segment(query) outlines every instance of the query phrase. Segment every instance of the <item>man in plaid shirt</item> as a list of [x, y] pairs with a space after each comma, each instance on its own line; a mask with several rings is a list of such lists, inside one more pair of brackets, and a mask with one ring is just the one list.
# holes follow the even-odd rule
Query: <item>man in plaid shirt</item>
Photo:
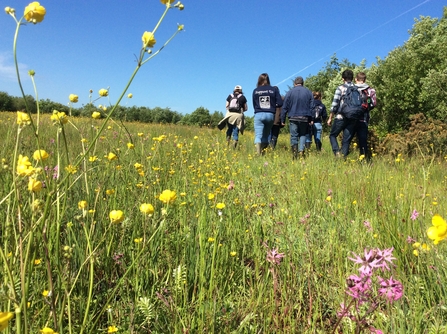
[[337, 139], [338, 135], [343, 131], [343, 135], [341, 153], [345, 158], [349, 153], [349, 147], [354, 135], [358, 119], [347, 118], [341, 115], [340, 113], [343, 102], [343, 97], [346, 91], [347, 87], [353, 85], [352, 81], [354, 77], [353, 70], [346, 70], [342, 72], [343, 84], [337, 87], [334, 96], [330, 111], [330, 115], [328, 119], [327, 124], [331, 127], [332, 119], [334, 118], [329, 137], [333, 152], [336, 157], [340, 156], [340, 148]]

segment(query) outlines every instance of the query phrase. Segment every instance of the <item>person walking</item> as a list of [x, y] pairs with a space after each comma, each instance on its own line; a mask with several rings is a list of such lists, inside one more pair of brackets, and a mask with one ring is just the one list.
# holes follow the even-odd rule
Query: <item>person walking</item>
[[226, 102], [226, 109], [227, 111], [225, 116], [218, 124], [218, 128], [221, 130], [227, 126], [226, 137], [227, 144], [229, 147], [232, 137], [233, 139], [233, 148], [236, 148], [238, 143], [239, 133], [243, 134], [245, 123], [244, 112], [248, 110], [247, 100], [245, 96], [243, 95], [242, 86], [236, 85], [234, 89], [232, 94], [228, 95]]
[[[269, 138], [269, 144], [273, 151], [276, 147], [280, 131], [283, 126], [281, 122], [281, 115], [282, 107], [277, 107], [276, 110], [275, 114], [274, 121]], [[282, 100], [284, 100], [284, 96], [281, 96]], [[278, 89], [276, 86], [273, 87]]]
[[[354, 86], [352, 82], [353, 78], [353, 71], [348, 69], [342, 72], [342, 78], [344, 83], [336, 88], [336, 89], [330, 111], [330, 114], [327, 123], [331, 128], [329, 138], [333, 152], [336, 157], [340, 157], [342, 153], [345, 158], [349, 153], [349, 147], [351, 142], [359, 119], [346, 114], [344, 108], [345, 104], [344, 99], [350, 86]], [[343, 135], [341, 153], [337, 138], [343, 130]], [[331, 122], [334, 117], [334, 123]]]
[[325, 105], [321, 102], [322, 97], [321, 93], [317, 91], [313, 92], [314, 103], [314, 107], [312, 111], [313, 117], [313, 123], [308, 134], [306, 138], [306, 149], [310, 148], [312, 141], [313, 136], [317, 151], [321, 151], [322, 145], [321, 139], [322, 135], [322, 122], [326, 122], [328, 116], [327, 111]]
[[253, 96], [252, 96], [254, 112], [254, 122], [255, 138], [254, 142], [256, 146], [256, 151], [258, 155], [262, 155], [269, 144], [269, 136], [272, 128], [277, 107], [281, 107], [283, 104], [279, 89], [271, 86], [269, 76], [267, 73], [262, 73], [258, 79], [257, 86], [253, 91]]
[[287, 115], [289, 119], [290, 137], [291, 148], [292, 148], [293, 159], [297, 159], [298, 155], [302, 156], [304, 155], [306, 136], [309, 131], [309, 125], [313, 125], [313, 117], [311, 111], [313, 109], [314, 103], [312, 92], [304, 86], [304, 81], [302, 77], [299, 76], [294, 79], [294, 87], [287, 92], [284, 99], [281, 116], [281, 121], [284, 126]]
[[367, 141], [368, 141], [368, 126], [370, 118], [370, 110], [374, 108], [376, 104], [376, 93], [375, 89], [371, 88], [366, 82], [366, 74], [363, 72], [359, 72], [356, 76], [355, 81], [355, 85], [361, 93], [364, 98], [364, 102], [363, 106], [364, 110], [364, 114], [362, 118], [358, 122], [356, 128], [354, 132], [356, 133], [359, 145], [360, 155], [364, 157], [368, 161], [370, 160], [371, 156]]

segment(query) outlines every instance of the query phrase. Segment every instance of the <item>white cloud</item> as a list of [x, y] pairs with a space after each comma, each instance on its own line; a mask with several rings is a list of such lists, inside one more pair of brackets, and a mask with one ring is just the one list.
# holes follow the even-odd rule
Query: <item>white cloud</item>
[[[16, 82], [17, 80], [16, 69], [14, 64], [12, 55], [4, 53], [0, 53], [0, 78], [1, 78], [6, 82]], [[27, 73], [28, 65], [19, 63], [19, 70], [22, 80], [26, 78], [28, 76], [24, 75]]]

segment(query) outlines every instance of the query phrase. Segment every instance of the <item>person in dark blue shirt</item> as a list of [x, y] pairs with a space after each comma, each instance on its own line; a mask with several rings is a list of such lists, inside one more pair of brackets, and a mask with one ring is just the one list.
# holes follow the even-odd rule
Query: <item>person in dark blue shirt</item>
[[283, 103], [279, 90], [279, 89], [271, 86], [269, 77], [267, 73], [263, 73], [259, 76], [257, 86], [253, 92], [254, 125], [256, 150], [258, 155], [262, 154], [269, 144], [269, 136], [272, 128], [277, 107], [281, 107]]
[[313, 96], [311, 91], [303, 86], [304, 82], [302, 77], [298, 76], [294, 81], [294, 87], [287, 92], [284, 101], [281, 116], [281, 121], [284, 126], [286, 117], [287, 114], [289, 119], [290, 139], [293, 155], [293, 159], [297, 159], [298, 155], [303, 156], [305, 147], [306, 137], [309, 131], [309, 126], [313, 124], [313, 120], [312, 111], [314, 104]]

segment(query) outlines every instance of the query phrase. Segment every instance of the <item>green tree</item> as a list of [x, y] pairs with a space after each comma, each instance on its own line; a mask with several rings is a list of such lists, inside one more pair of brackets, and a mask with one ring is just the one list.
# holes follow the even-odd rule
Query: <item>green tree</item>
[[199, 107], [187, 117], [185, 116], [182, 123], [184, 124], [191, 125], [196, 125], [200, 126], [209, 125], [211, 120], [211, 116], [210, 115], [209, 110], [203, 107]]
[[403, 45], [392, 50], [383, 60], [378, 57], [377, 66], [371, 67], [369, 74], [370, 81], [377, 91], [378, 101], [376, 113], [379, 129], [381, 133], [395, 132], [408, 129], [410, 125], [409, 116], [422, 112], [433, 119], [445, 119], [447, 114], [446, 106], [446, 89], [442, 83], [446, 83], [447, 53], [447, 7], [444, 7], [444, 13], [441, 19], [426, 17], [421, 17], [415, 21], [408, 40]]
[[14, 111], [14, 103], [13, 99], [10, 95], [5, 92], [0, 91], [0, 111]]

